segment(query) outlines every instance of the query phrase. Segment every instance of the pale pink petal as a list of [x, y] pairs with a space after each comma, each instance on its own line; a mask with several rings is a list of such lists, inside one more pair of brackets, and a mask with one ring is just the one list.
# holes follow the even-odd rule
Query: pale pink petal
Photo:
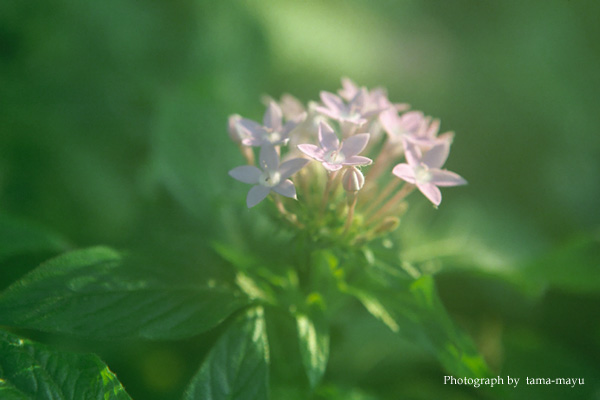
[[248, 135], [258, 138], [263, 138], [266, 132], [262, 126], [254, 121], [244, 118], [239, 120], [238, 124], [242, 129], [246, 131]]
[[414, 166], [418, 166], [421, 162], [421, 153], [419, 148], [411, 141], [405, 139], [402, 141], [405, 152], [405, 157], [409, 165]]
[[282, 112], [280, 107], [275, 101], [271, 101], [264, 115], [263, 121], [263, 125], [271, 130], [279, 132], [282, 128]]
[[248, 209], [256, 205], [266, 198], [269, 193], [270, 193], [270, 189], [264, 186], [256, 185], [251, 188], [248, 193], [246, 201]]
[[260, 167], [265, 171], [277, 171], [279, 164], [279, 157], [273, 145], [268, 144], [261, 147], [259, 156], [260, 162]]
[[398, 164], [393, 168], [392, 173], [399, 178], [404, 180], [408, 182], [408, 183], [415, 184], [416, 182], [415, 173], [414, 175], [414, 170], [410, 165], [403, 163], [399, 164]]
[[361, 133], [363, 134], [358, 134], [348, 138], [343, 141], [341, 147], [340, 152], [344, 154], [344, 156], [349, 157], [356, 155], [363, 151], [367, 144], [371, 134], [365, 133]]
[[421, 183], [423, 182], [417, 182], [417, 186], [422, 193], [437, 207], [441, 202], [442, 198], [440, 190], [433, 184], [429, 182]]
[[308, 156], [319, 161], [323, 161], [325, 152], [322, 149], [315, 145], [309, 144], [301, 144], [297, 146], [300, 151], [301, 151]]
[[[298, 126], [300, 121], [289, 121], [283, 126], [282, 131], [282, 136], [288, 136], [290, 132]], [[306, 115], [306, 113], [302, 113], [305, 115]]]
[[432, 121], [427, 130], [426, 135], [428, 137], [432, 138], [436, 137], [439, 131], [440, 125], [440, 120], [436, 118]]
[[352, 157], [347, 157], [342, 164], [345, 165], [368, 165], [372, 163], [372, 160], [369, 158], [361, 156], [350, 156]]
[[339, 140], [337, 136], [333, 130], [329, 125], [322, 121], [319, 125], [319, 130], [318, 135], [320, 144], [322, 149], [326, 152], [333, 150], [338, 150], [339, 146]]
[[449, 131], [442, 134], [440, 134], [437, 138], [438, 140], [442, 140], [448, 142], [448, 144], [452, 144], [455, 134], [453, 131]]
[[260, 169], [254, 166], [243, 166], [237, 167], [229, 171], [229, 175], [235, 179], [242, 182], [250, 184], [254, 184], [258, 183], [259, 176], [261, 175]]
[[384, 111], [380, 114], [379, 119], [384, 129], [390, 136], [392, 140], [397, 139], [398, 132], [399, 118], [397, 112], [392, 108]]
[[346, 107], [343, 101], [337, 96], [329, 92], [323, 91], [319, 93], [322, 101], [325, 105], [327, 107], [333, 111], [338, 113], [344, 110]]
[[327, 162], [323, 162], [322, 164], [324, 168], [331, 172], [340, 170], [343, 166], [342, 164], [331, 164]]
[[294, 185], [291, 180], [287, 179], [276, 186], [272, 188], [275, 192], [289, 198], [296, 198], [296, 191]]
[[422, 112], [418, 111], [411, 111], [403, 114], [400, 118], [400, 123], [405, 131], [409, 132], [413, 132], [417, 131], [424, 121], [424, 116]]
[[358, 86], [350, 79], [345, 77], [341, 79], [342, 87], [344, 89], [342, 89], [338, 91], [341, 97], [348, 101], [352, 99], [356, 94], [359, 89], [358, 90]]
[[422, 156], [421, 161], [425, 164], [430, 168], [441, 168], [446, 161], [448, 157], [450, 148], [448, 142], [440, 142], [435, 145], [428, 151]]
[[283, 94], [281, 98], [281, 106], [282, 112], [286, 120], [291, 120], [296, 118], [304, 113], [304, 107], [302, 103], [298, 99], [293, 96], [289, 94]]
[[459, 175], [451, 171], [435, 169], [430, 169], [431, 178], [430, 182], [435, 185], [445, 187], [465, 185], [467, 181]]
[[296, 173], [308, 163], [311, 161], [304, 158], [295, 158], [282, 163], [280, 167], [279, 166], [280, 179], [286, 179]]
[[319, 113], [336, 120], [340, 118], [339, 114], [337, 111], [333, 111], [328, 108], [321, 106], [315, 106], [314, 110]]

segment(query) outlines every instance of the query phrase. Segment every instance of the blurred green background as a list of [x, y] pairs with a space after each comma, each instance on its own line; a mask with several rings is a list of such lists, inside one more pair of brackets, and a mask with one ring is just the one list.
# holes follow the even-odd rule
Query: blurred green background
[[[359, 0], [137, 1], [132, 0], [28, 2], [9, 0], [0, 3], [0, 211], [4, 219], [53, 234], [57, 242], [73, 249], [102, 243], [122, 249], [151, 249], [168, 264], [179, 261], [197, 269], [210, 263], [203, 248], [213, 237], [225, 237], [231, 229], [227, 216], [233, 204], [245, 218], [252, 219], [244, 204], [245, 188], [229, 178], [226, 171], [244, 162], [226, 133], [227, 116], [235, 112], [254, 120], [262, 117], [261, 95], [290, 93], [305, 101], [318, 99], [319, 90], [336, 91], [344, 75], [362, 85], [387, 87], [391, 101], [404, 102], [442, 120], [442, 131], [453, 130], [457, 134], [447, 166], [470, 181], [466, 188], [444, 190], [444, 201], [437, 212], [417, 197], [397, 236], [406, 259], [435, 271], [440, 294], [456, 321], [470, 332], [493, 368], [506, 377], [585, 377], [586, 386], [577, 388], [521, 386], [507, 392], [442, 385], [444, 373], [432, 358], [386, 335], [383, 328], [355, 309], [339, 319], [340, 332], [332, 337], [332, 357], [326, 380], [384, 398], [431, 398], [600, 399], [600, 247], [600, 134], [600, 41], [600, 3], [591, 0], [503, 1], [363, 1]], [[61, 348], [99, 352], [135, 399], [176, 399], [219, 331], [182, 343], [93, 343], [30, 333]], [[51, 245], [45, 251], [0, 260], [0, 287], [5, 287], [54, 251]], [[2, 237], [3, 245], [10, 248], [11, 237]]]

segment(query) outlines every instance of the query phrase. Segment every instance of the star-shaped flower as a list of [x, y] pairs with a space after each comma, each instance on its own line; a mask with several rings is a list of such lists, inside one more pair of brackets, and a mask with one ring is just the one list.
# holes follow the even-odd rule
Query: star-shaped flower
[[318, 134], [320, 146], [309, 144], [302, 144], [298, 145], [299, 150], [308, 156], [322, 163], [325, 168], [329, 171], [336, 171], [340, 169], [344, 166], [357, 165], [367, 165], [372, 163], [371, 159], [358, 155], [366, 146], [370, 136], [368, 133], [357, 134], [346, 139], [340, 142], [333, 130], [328, 124], [321, 122], [319, 126]]
[[424, 118], [423, 113], [416, 111], [412, 111], [399, 115], [396, 109], [392, 108], [389, 108], [380, 114], [379, 119], [384, 129], [388, 135], [389, 139], [392, 143], [399, 143], [406, 138], [414, 136], [422, 125]]
[[302, 158], [296, 158], [280, 164], [280, 160], [276, 150], [272, 145], [261, 146], [259, 158], [261, 169], [254, 166], [240, 166], [229, 171], [229, 175], [235, 179], [248, 184], [255, 184], [248, 193], [246, 201], [248, 208], [253, 207], [266, 198], [268, 194], [272, 191], [287, 197], [296, 199], [296, 191], [293, 182], [288, 178], [305, 166], [310, 160]]
[[444, 141], [436, 144], [428, 151], [423, 156], [417, 145], [406, 140], [404, 144], [406, 152], [405, 155], [408, 163], [403, 163], [396, 165], [393, 169], [393, 174], [409, 183], [416, 185], [419, 190], [436, 206], [440, 205], [442, 198], [441, 193], [438, 187], [446, 187], [464, 185], [467, 183], [465, 179], [453, 172], [440, 169], [445, 162], [449, 154], [449, 143]]
[[[288, 121], [283, 126], [282, 119], [282, 111], [279, 105], [272, 100], [268, 106], [263, 118], [263, 126], [252, 120], [242, 118], [237, 124], [248, 133], [242, 140], [242, 144], [249, 146], [255, 146], [276, 145], [286, 144], [289, 139], [289, 133], [302, 121], [296, 120]], [[300, 117], [304, 118], [305, 114]]]
[[346, 122], [360, 126], [366, 123], [368, 119], [381, 110], [375, 110], [367, 109], [368, 105], [368, 92], [363, 87], [356, 92], [354, 97], [347, 104], [338, 96], [332, 93], [324, 91], [320, 93], [321, 100], [325, 106], [321, 106], [315, 107], [317, 111], [328, 117], [341, 122]]

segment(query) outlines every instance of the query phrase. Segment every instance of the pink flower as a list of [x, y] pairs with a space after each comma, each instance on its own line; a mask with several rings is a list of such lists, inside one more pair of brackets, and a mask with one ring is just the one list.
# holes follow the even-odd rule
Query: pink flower
[[368, 133], [357, 134], [340, 142], [333, 129], [327, 124], [321, 121], [318, 132], [320, 147], [312, 144], [302, 144], [298, 145], [298, 149], [308, 156], [322, 163], [325, 168], [329, 171], [336, 171], [340, 169], [344, 166], [359, 165], [367, 165], [372, 163], [371, 159], [358, 155], [366, 146], [370, 136]]
[[353, 98], [347, 104], [339, 97], [332, 93], [324, 91], [320, 93], [321, 100], [325, 106], [320, 106], [316, 107], [316, 111], [328, 117], [341, 122], [346, 122], [360, 126], [366, 123], [368, 119], [381, 110], [374, 110], [368, 109], [368, 92], [363, 88], [358, 90]]
[[393, 108], [389, 108], [380, 114], [379, 119], [384, 129], [388, 135], [390, 142], [394, 143], [398, 143], [409, 137], [415, 136], [424, 122], [424, 114], [418, 111], [413, 111], [407, 112], [399, 116], [397, 110]]
[[282, 111], [279, 105], [272, 100], [268, 106], [263, 118], [263, 126], [251, 120], [243, 118], [238, 121], [238, 126], [247, 132], [240, 142], [247, 146], [255, 146], [276, 145], [286, 144], [289, 139], [290, 132], [299, 124], [299, 120], [288, 121], [284, 126], [282, 123]]
[[276, 150], [271, 144], [261, 147], [259, 156], [260, 162], [260, 169], [255, 166], [241, 166], [229, 171], [229, 175], [235, 179], [248, 184], [255, 184], [248, 193], [246, 201], [248, 208], [253, 207], [266, 198], [271, 191], [275, 192], [286, 197], [296, 198], [296, 193], [294, 185], [292, 181], [287, 179], [306, 165], [310, 161], [303, 158], [296, 158], [280, 164], [280, 160]]
[[449, 143], [445, 141], [437, 143], [432, 148], [423, 155], [417, 145], [406, 140], [404, 143], [408, 163], [403, 163], [396, 165], [393, 169], [393, 174], [411, 184], [416, 185], [419, 190], [437, 207], [441, 202], [441, 193], [438, 187], [446, 187], [464, 185], [467, 183], [465, 179], [453, 172], [440, 169], [447, 159], [449, 152]]

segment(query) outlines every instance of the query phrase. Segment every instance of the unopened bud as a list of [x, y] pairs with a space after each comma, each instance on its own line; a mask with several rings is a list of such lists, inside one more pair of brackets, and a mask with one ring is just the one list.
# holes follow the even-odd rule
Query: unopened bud
[[365, 179], [362, 173], [356, 167], [352, 166], [347, 169], [344, 174], [342, 178], [342, 185], [345, 191], [350, 192], [356, 192], [360, 190], [364, 186]]

